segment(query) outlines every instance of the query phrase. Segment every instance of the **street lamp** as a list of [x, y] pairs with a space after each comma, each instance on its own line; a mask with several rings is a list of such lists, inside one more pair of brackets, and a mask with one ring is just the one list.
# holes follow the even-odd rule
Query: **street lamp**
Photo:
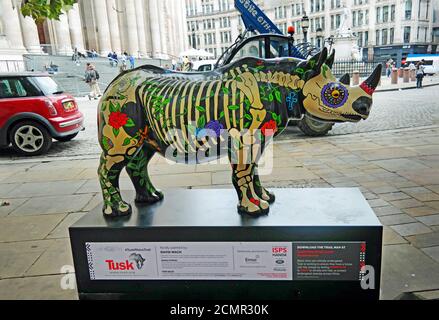
[[322, 28], [318, 27], [320, 28], [317, 28], [316, 33], [317, 40], [319, 49], [323, 48], [322, 47], [321, 42], [322, 37], [323, 39], [323, 32]]
[[309, 17], [305, 14], [301, 20], [301, 26], [303, 30], [304, 36], [304, 41], [306, 44], [307, 40], [307, 34], [309, 26]]

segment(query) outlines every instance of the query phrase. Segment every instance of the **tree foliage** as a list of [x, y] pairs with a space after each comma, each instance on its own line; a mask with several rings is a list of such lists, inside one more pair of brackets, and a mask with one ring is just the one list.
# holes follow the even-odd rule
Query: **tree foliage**
[[59, 20], [59, 16], [70, 9], [78, 0], [21, 0], [21, 11], [24, 16], [29, 16], [33, 18], [36, 22], [42, 21], [46, 19], [50, 19]]

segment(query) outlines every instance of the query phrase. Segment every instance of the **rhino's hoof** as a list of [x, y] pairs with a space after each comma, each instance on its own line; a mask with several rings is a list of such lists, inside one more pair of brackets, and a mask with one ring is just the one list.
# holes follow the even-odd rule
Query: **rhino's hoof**
[[249, 211], [246, 207], [238, 205], [237, 208], [239, 214], [242, 215], [246, 215], [252, 217], [258, 217], [266, 215], [268, 215], [269, 211], [269, 207], [265, 209], [261, 208], [259, 210], [253, 211]]
[[161, 191], [154, 192], [156, 193], [145, 195], [141, 194], [137, 194], [135, 199], [135, 203], [140, 205], [145, 204], [152, 204], [156, 203], [160, 201], [164, 198], [163, 193], [159, 192]]
[[275, 202], [275, 198], [276, 198], [274, 194], [266, 190], [265, 191], [268, 197], [268, 199], [264, 199], [270, 204], [271, 204]]
[[122, 217], [126, 217], [131, 215], [132, 213], [132, 209], [130, 205], [129, 204], [125, 204], [122, 206], [117, 207], [119, 208], [112, 207], [108, 207], [104, 205], [103, 209], [103, 213], [104, 217], [113, 218]]

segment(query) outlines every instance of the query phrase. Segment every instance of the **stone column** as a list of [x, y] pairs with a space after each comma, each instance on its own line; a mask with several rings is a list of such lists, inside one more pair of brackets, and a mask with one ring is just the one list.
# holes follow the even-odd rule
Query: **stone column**
[[73, 54], [69, 27], [67, 15], [65, 14], [61, 14], [58, 21], [54, 20], [53, 24], [56, 40], [56, 54], [61, 55], [69, 55]]
[[69, 28], [70, 32], [71, 40], [73, 48], [77, 48], [79, 52], [85, 53], [84, 42], [84, 40], [81, 21], [78, 4], [76, 2], [68, 13]]
[[151, 27], [150, 16], [150, 10], [148, 2], [144, 2], [144, 9], [145, 33], [145, 37], [147, 52], [148, 57], [152, 57], [152, 53], [153, 49], [152, 44]]
[[25, 51], [24, 45], [22, 37], [22, 32], [20, 26], [20, 22], [17, 7], [13, 8], [11, 1], [2, 0], [0, 3], [0, 9], [3, 20], [3, 31], [5, 34], [7, 39], [11, 46], [11, 49], [13, 49]]
[[157, 57], [161, 55], [162, 50], [161, 43], [160, 23], [159, 19], [158, 2], [157, 0], [150, 0], [149, 2], [150, 24], [151, 28], [152, 44], [152, 53], [153, 57]]
[[94, 9], [97, 28], [97, 34], [99, 49], [100, 54], [105, 56], [111, 51], [110, 28], [109, 28], [106, 0], [94, 0]]
[[125, 10], [126, 30], [125, 34], [128, 38], [127, 44], [127, 48], [123, 48], [130, 54], [137, 55], [139, 51], [139, 45], [138, 30], [136, 18], [137, 14], [136, 13], [136, 9], [134, 0], [125, 0]]
[[168, 23], [168, 14], [165, 1], [159, 1], [158, 6], [159, 20], [160, 26], [160, 30], [161, 38], [160, 36], [161, 44], [162, 58], [166, 58], [165, 57], [169, 51], [168, 47], [169, 31], [167, 27]]
[[107, 0], [106, 5], [107, 3], [107, 9], [109, 26], [111, 39], [111, 44], [112, 50], [118, 53], [120, 53], [122, 49], [121, 48], [121, 42], [119, 25], [117, 9], [116, 0]]
[[37, 25], [31, 17], [24, 17], [20, 12], [19, 14], [24, 44], [28, 52], [32, 54], [38, 54], [42, 53], [38, 32]]
[[[137, 23], [138, 45], [139, 49], [138, 50], [140, 55], [145, 56], [146, 56], [147, 52], [146, 39], [146, 32], [144, 15], [143, 2], [142, 0], [135, 0], [136, 21]], [[137, 52], [133, 52], [130, 54], [137, 55]]]

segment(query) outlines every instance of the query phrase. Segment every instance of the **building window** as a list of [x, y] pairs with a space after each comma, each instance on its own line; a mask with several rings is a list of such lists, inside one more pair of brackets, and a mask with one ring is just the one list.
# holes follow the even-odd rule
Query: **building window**
[[341, 23], [341, 16], [342, 15], [338, 14], [336, 16], [336, 28], [339, 28]]
[[380, 45], [380, 31], [378, 30], [376, 30], [376, 45]]
[[376, 21], [377, 23], [381, 23], [381, 7], [378, 7], [376, 13]]
[[360, 10], [358, 13], [358, 25], [361, 26], [364, 24], [363, 19], [364, 15], [363, 17], [363, 11]]
[[352, 25], [354, 28], [357, 24], [356, 22], [357, 20], [357, 13], [358, 12], [354, 11], [352, 13]]
[[383, 9], [383, 21], [384, 23], [388, 22], [389, 16], [389, 8], [388, 6], [384, 6]]
[[390, 35], [389, 44], [393, 44], [394, 42], [394, 28], [390, 28]]
[[391, 22], [394, 22], [395, 20], [395, 5], [391, 5]]
[[364, 43], [366, 47], [368, 44], [369, 39], [368, 38], [368, 31], [365, 31], [364, 34]]
[[412, 0], [406, 0], [405, 3], [405, 18], [406, 20], [410, 20], [411, 19], [412, 7]]
[[410, 38], [411, 28], [410, 26], [406, 26], [405, 28], [404, 26], [404, 33], [403, 37], [404, 39], [404, 43], [408, 43], [410, 42]]
[[383, 45], [387, 45], [388, 30], [387, 29], [383, 29], [382, 32], [382, 43]]

